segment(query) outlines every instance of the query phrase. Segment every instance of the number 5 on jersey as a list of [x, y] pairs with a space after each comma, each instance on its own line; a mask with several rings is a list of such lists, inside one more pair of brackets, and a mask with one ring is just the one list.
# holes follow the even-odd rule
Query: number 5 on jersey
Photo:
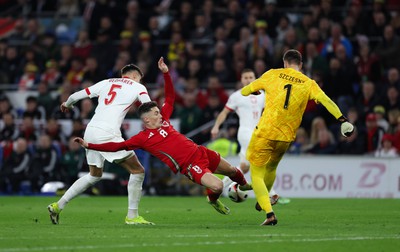
[[117, 95], [116, 90], [117, 89], [121, 89], [122, 87], [122, 85], [113, 84], [110, 89], [108, 93], [108, 97], [104, 100], [106, 106], [107, 105], [108, 105], [112, 103], [116, 96]]

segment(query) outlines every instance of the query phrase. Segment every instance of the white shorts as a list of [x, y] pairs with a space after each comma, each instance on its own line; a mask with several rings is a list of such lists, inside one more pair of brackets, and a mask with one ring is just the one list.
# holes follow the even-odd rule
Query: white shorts
[[239, 151], [240, 162], [243, 163], [249, 164], [248, 160], [246, 158], [246, 153], [253, 131], [252, 129], [240, 128], [239, 127], [238, 134], [238, 141], [240, 145], [240, 153]]
[[[135, 155], [134, 151], [129, 151], [123, 150], [115, 152], [104, 152], [86, 149], [86, 156], [88, 165], [93, 165], [103, 169], [105, 159], [106, 160], [111, 163], [114, 162], [121, 161], [131, 156]], [[110, 142], [123, 142], [124, 140], [120, 134], [122, 133], [111, 130], [90, 126], [88, 125], [85, 131], [84, 136], [84, 140], [90, 143], [94, 143], [96, 144]]]

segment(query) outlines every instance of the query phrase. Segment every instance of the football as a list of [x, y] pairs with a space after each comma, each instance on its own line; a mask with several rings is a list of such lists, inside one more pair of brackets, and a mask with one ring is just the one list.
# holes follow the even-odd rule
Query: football
[[228, 188], [228, 196], [232, 201], [237, 203], [245, 201], [247, 199], [248, 195], [247, 193], [239, 189], [239, 185], [235, 182], [234, 182], [230, 184]]

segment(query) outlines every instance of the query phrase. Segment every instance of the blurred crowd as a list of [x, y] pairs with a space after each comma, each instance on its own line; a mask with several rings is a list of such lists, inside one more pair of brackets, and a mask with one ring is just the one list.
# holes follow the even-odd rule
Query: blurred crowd
[[[213, 121], [224, 106], [230, 93], [238, 88], [242, 69], [253, 69], [258, 77], [271, 68], [283, 67], [282, 58], [284, 51], [291, 48], [299, 50], [303, 55], [303, 72], [315, 80], [338, 105], [344, 114], [356, 127], [356, 133], [346, 141], [340, 134], [339, 125], [324, 108], [313, 102], [309, 103], [295, 141], [288, 152], [294, 154], [328, 154], [373, 155], [379, 157], [397, 157], [400, 151], [400, 2], [395, 0], [299, 0], [295, 1], [259, 0], [193, 0], [189, 1], [169, 0], [57, 0], [1, 0], [0, 37], [0, 133], [0, 192], [20, 190], [20, 181], [29, 180], [33, 191], [37, 191], [46, 181], [61, 180], [68, 184], [74, 181], [79, 171], [87, 169], [84, 151], [70, 140], [75, 136], [82, 136], [85, 126], [84, 122], [93, 115], [97, 100], [82, 100], [70, 113], [62, 114], [58, 107], [71, 93], [106, 78], [120, 77], [119, 70], [127, 63], [136, 63], [145, 74], [142, 81], [149, 89], [152, 99], [163, 104], [163, 79], [157, 68], [157, 61], [160, 56], [165, 56], [177, 93], [176, 108], [173, 116], [180, 119], [180, 131], [191, 136], [197, 144], [207, 144], [210, 140], [210, 125], [202, 128], [195, 134], [190, 133]], [[26, 97], [25, 108], [15, 108], [6, 91], [16, 92], [37, 91], [36, 95]], [[228, 140], [236, 141], [237, 118], [233, 115], [223, 124]], [[61, 129], [60, 119], [73, 121], [73, 132], [67, 136]], [[129, 112], [127, 118], [135, 118], [135, 106]]]

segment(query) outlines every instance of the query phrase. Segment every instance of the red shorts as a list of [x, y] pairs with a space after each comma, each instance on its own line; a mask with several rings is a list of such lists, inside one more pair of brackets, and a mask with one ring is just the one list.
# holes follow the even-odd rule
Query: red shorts
[[220, 162], [220, 154], [207, 148], [203, 146], [199, 146], [198, 150], [196, 152], [193, 156], [193, 158], [188, 166], [184, 170], [183, 168], [182, 174], [183, 174], [196, 183], [201, 185], [201, 179], [204, 174], [209, 173], [214, 173], [218, 166]]

